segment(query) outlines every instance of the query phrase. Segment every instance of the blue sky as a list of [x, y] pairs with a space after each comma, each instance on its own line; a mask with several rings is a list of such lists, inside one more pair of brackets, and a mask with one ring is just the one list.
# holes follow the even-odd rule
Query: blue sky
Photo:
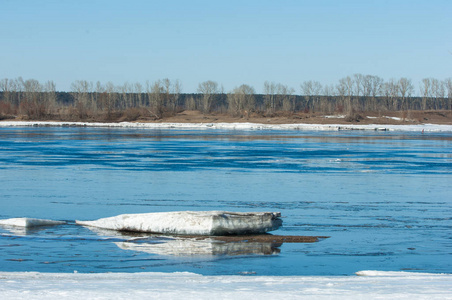
[[260, 93], [266, 80], [285, 84], [300, 92], [300, 83], [307, 80], [316, 80], [324, 84], [336, 84], [340, 78], [357, 73], [377, 75], [385, 79], [405, 77], [411, 78], [416, 90], [422, 78], [433, 77], [441, 80], [452, 76], [452, 0], [404, 1], [327, 1], [288, 1], [246, 0], [212, 1], [197, 0], [123, 1], [93, 1], [0, 0], [0, 78], [13, 78], [36, 79], [43, 83], [48, 80], [54, 80], [58, 90], [68, 90], [74, 80], [110, 82], [117, 84], [151, 81], [163, 78], [177, 79], [181, 81], [184, 93], [196, 92], [199, 82], [213, 80], [223, 85], [226, 92], [243, 83], [251, 85]]

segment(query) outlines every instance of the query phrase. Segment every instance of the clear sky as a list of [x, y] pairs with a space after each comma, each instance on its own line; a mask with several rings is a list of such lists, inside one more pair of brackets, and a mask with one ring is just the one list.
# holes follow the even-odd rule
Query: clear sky
[[421, 78], [432, 77], [442, 80], [452, 76], [452, 0], [382, 0], [378, 1], [302, 0], [229, 0], [225, 1], [203, 0], [162, 0], [156, 1], [76, 0], [0, 0], [0, 78], [12, 78], [37, 79], [42, 83], [52, 79], [60, 91], [68, 91], [73, 80], [82, 80], [106, 82], [111, 81], [116, 84], [152, 81], [164, 78], [181, 80], [184, 92], [195, 92], [199, 82], [213, 80], [223, 85], [226, 92], [243, 83], [253, 86], [257, 92], [262, 92], [265, 80], [285, 84], [300, 92], [300, 83], [307, 80], [316, 80], [324, 84], [336, 84], [340, 78], [357, 73], [377, 75], [385, 79], [405, 77], [412, 79], [416, 92]]

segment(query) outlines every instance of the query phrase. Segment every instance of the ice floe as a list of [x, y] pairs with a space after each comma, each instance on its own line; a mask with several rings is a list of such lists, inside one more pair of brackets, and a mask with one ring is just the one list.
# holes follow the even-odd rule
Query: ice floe
[[277, 229], [283, 224], [280, 218], [280, 213], [266, 212], [252, 212], [245, 213], [218, 211], [180, 211], [178, 212], [166, 212], [135, 214], [126, 214], [90, 221], [83, 221], [77, 220], [76, 223], [80, 225], [97, 227], [107, 229], [122, 231], [144, 232], [183, 235], [223, 235], [254, 234], [263, 233]]
[[271, 124], [249, 123], [150, 123], [128, 122], [111, 123], [91, 122], [57, 122], [35, 121], [0, 121], [0, 127], [14, 127], [35, 126], [76, 127], [105, 127], [128, 128], [170, 129], [218, 129], [241, 130], [300, 130], [323, 131], [352, 130], [377, 130], [396, 131], [439, 132], [452, 132], [452, 125], [423, 124], [413, 125], [392, 125], [370, 124], [366, 125], [354, 124], [305, 124], [301, 123], [297, 124]]
[[0, 220], [0, 225], [11, 226], [30, 228], [41, 226], [48, 226], [65, 224], [67, 222], [61, 221], [57, 221], [53, 220], [43, 219], [29, 218], [24, 217], [20, 218], [16, 218], [4, 219]]

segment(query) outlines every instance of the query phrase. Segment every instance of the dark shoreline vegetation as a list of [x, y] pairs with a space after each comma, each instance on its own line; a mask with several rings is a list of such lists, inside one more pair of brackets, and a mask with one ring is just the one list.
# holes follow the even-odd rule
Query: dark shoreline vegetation
[[170, 118], [184, 111], [197, 111], [204, 115], [221, 115], [238, 118], [307, 118], [314, 114], [343, 114], [345, 122], [361, 122], [364, 112], [380, 115], [397, 111], [404, 121], [414, 111], [435, 111], [447, 113], [450, 120], [452, 108], [452, 77], [442, 81], [432, 78], [423, 79], [419, 86], [420, 96], [414, 96], [414, 87], [410, 79], [404, 78], [385, 81], [378, 76], [355, 74], [341, 79], [337, 85], [322, 85], [315, 81], [305, 81], [300, 86], [301, 94], [297, 95], [295, 89], [279, 83], [264, 82], [264, 94], [256, 94], [254, 87], [244, 84], [225, 94], [218, 82], [206, 81], [199, 84], [197, 93], [183, 93], [180, 82], [167, 79], [151, 82], [147, 81], [145, 85], [138, 83], [127, 83], [117, 86], [110, 82], [103, 84], [79, 80], [72, 83], [70, 92], [57, 92], [54, 81], [47, 81], [44, 85], [33, 79], [24, 80], [21, 78], [0, 80], [0, 119], [74, 121], [157, 121]]

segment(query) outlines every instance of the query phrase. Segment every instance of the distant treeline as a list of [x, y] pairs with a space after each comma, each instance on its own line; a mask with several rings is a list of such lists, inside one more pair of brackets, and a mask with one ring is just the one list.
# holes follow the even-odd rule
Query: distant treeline
[[306, 81], [301, 83], [298, 95], [295, 89], [279, 83], [264, 82], [264, 94], [256, 94], [254, 88], [245, 84], [239, 86], [226, 93], [216, 81], [205, 81], [198, 85], [197, 93], [192, 94], [182, 93], [180, 82], [167, 79], [152, 82], [116, 85], [110, 82], [103, 84], [79, 80], [72, 83], [70, 92], [57, 92], [54, 81], [49, 81], [43, 84], [33, 79], [24, 80], [21, 78], [0, 80], [0, 118], [14, 118], [18, 116], [27, 119], [84, 120], [132, 121], [142, 119], [159, 119], [170, 116], [184, 110], [198, 110], [206, 114], [215, 113], [226, 113], [238, 117], [261, 116], [271, 117], [284, 115], [288, 116], [295, 113], [341, 113], [350, 115], [363, 111], [369, 112], [423, 110], [452, 110], [452, 79], [440, 80], [432, 78], [423, 79], [419, 85], [419, 96], [414, 97], [414, 87], [410, 79], [403, 78], [386, 81], [377, 76], [357, 74], [340, 79], [337, 85], [323, 85], [316, 81]]

